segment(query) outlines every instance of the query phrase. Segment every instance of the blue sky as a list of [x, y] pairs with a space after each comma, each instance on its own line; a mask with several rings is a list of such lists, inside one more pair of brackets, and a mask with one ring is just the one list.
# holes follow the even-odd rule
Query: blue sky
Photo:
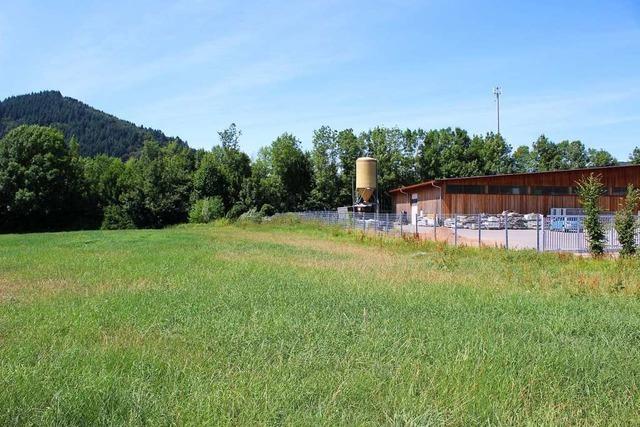
[[623, 161], [640, 141], [640, 1], [351, 1], [82, 1], [0, 1], [0, 98], [52, 88], [117, 116], [185, 138], [191, 146], [208, 148], [218, 142], [216, 132], [234, 121], [243, 131], [241, 145], [250, 155], [285, 131], [293, 133], [309, 148], [313, 130], [324, 124], [340, 129], [350, 127], [359, 132], [377, 125], [431, 128], [458, 126], [477, 134], [495, 130], [495, 104], [491, 87], [502, 85], [501, 131], [511, 145], [529, 144], [542, 132], [554, 140], [581, 139], [587, 146], [606, 148]]

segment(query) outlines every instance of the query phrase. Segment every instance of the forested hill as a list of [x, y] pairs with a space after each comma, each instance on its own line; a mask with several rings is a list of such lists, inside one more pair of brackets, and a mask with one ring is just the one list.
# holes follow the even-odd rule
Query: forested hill
[[[171, 139], [159, 130], [146, 128], [118, 118], [91, 107], [73, 98], [65, 97], [58, 91], [47, 91], [10, 97], [0, 103], [0, 138], [11, 129], [22, 124], [32, 124], [52, 126], [62, 130], [67, 139], [75, 135], [80, 145], [80, 154], [86, 156], [92, 156], [103, 153], [125, 159], [139, 151], [146, 139], [152, 139], [164, 145]], [[187, 144], [176, 138], [181, 144]]]

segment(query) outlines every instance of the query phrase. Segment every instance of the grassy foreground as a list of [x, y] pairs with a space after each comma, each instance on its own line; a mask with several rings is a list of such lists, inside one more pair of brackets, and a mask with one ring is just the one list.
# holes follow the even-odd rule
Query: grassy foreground
[[449, 424], [640, 424], [640, 264], [636, 261], [593, 260], [490, 249], [460, 249], [398, 241], [378, 241], [306, 225], [288, 226], [187, 226], [155, 231], [103, 231], [0, 236], [0, 424], [71, 425], [108, 424]]

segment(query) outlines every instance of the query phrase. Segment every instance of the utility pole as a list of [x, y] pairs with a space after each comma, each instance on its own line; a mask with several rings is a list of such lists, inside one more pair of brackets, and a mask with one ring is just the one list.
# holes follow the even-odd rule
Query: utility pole
[[498, 86], [496, 86], [493, 91], [494, 95], [496, 96], [497, 108], [497, 130], [498, 136], [500, 133], [500, 102], [501, 88]]

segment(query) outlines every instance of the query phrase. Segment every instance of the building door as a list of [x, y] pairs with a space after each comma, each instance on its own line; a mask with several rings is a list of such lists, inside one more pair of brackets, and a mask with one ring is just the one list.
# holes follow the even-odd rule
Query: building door
[[418, 194], [414, 192], [411, 196], [411, 220], [410, 220], [413, 225], [415, 225], [418, 212]]

